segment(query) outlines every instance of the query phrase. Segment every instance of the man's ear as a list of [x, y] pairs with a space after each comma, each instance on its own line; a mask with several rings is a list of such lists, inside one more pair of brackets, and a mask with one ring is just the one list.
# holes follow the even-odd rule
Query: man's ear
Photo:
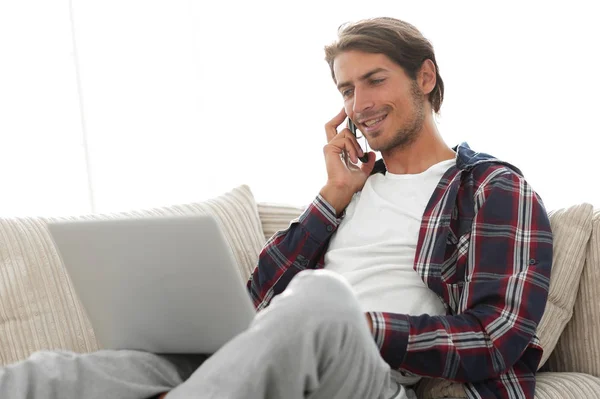
[[428, 95], [434, 88], [436, 84], [436, 68], [434, 64], [430, 59], [426, 59], [422, 64], [418, 76], [418, 80], [420, 88], [424, 95]]

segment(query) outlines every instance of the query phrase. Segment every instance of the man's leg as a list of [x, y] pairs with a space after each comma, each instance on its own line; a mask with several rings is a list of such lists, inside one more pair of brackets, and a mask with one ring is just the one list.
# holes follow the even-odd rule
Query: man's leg
[[365, 316], [348, 283], [335, 273], [324, 270], [300, 272], [290, 283], [285, 292], [275, 298], [267, 309], [259, 313], [247, 331], [234, 338], [203, 364], [187, 381], [166, 395], [166, 399], [181, 399], [194, 397], [228, 399], [245, 398], [328, 399], [339, 398], [348, 399], [385, 398], [393, 389], [388, 365], [383, 361], [368, 328]]
[[162, 392], [172, 389], [187, 379], [206, 357], [198, 356], [159, 356], [139, 351], [100, 351], [88, 354], [79, 354], [68, 352], [37, 352], [27, 359], [0, 369], [0, 398], [23, 399], [83, 398], [90, 399], [98, 398], [145, 399]]

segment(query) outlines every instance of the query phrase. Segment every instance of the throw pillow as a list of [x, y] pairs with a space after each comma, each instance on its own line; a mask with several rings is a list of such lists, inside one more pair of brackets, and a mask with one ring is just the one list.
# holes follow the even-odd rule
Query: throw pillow
[[564, 399], [568, 398], [589, 399], [600, 398], [600, 378], [581, 373], [573, 373], [567, 372], [563, 373], [547, 372], [541, 372], [536, 377], [536, 384], [535, 399]]
[[293, 220], [300, 216], [307, 207], [300, 207], [288, 205], [265, 203], [258, 203], [258, 210], [263, 229], [265, 242], [273, 236], [278, 231], [287, 229]]
[[587, 250], [587, 257], [585, 266], [583, 270], [575, 304], [573, 316], [561, 336], [555, 349], [548, 362], [549, 369], [555, 371], [584, 373], [600, 377], [600, 334], [598, 334], [598, 326], [600, 326], [600, 210], [596, 210], [593, 217], [593, 232]]
[[539, 367], [543, 366], [553, 351], [561, 334], [572, 316], [578, 287], [585, 261], [587, 245], [591, 235], [593, 207], [591, 204], [581, 204], [549, 212], [549, 216], [553, 235], [553, 260], [548, 300], [544, 314], [538, 326], [537, 333], [544, 352]]
[[92, 327], [74, 290], [47, 229], [47, 222], [54, 220], [100, 219], [111, 218], [206, 214], [213, 215], [223, 229], [225, 237], [231, 246], [243, 279], [247, 279], [255, 266], [263, 243], [263, 233], [255, 200], [248, 186], [242, 185], [218, 197], [201, 202], [113, 214], [99, 214], [65, 218], [0, 218], [0, 367], [26, 358], [35, 351], [60, 349], [78, 352], [96, 351], [100, 346], [95, 337]]

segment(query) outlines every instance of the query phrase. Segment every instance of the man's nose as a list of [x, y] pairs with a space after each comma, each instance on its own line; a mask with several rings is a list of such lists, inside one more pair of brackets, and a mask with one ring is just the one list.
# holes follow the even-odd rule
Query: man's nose
[[374, 107], [374, 103], [372, 98], [367, 92], [363, 90], [355, 89], [354, 96], [353, 110], [354, 114], [358, 113], [359, 114], [369, 110]]

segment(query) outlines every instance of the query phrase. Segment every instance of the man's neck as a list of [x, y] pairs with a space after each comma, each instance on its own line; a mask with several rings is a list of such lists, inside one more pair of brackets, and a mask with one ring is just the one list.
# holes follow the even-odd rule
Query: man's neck
[[404, 148], [396, 149], [382, 155], [387, 171], [394, 174], [417, 174], [423, 172], [432, 166], [442, 161], [454, 158], [456, 154], [442, 139], [432, 118], [426, 118], [423, 128], [415, 142]]

